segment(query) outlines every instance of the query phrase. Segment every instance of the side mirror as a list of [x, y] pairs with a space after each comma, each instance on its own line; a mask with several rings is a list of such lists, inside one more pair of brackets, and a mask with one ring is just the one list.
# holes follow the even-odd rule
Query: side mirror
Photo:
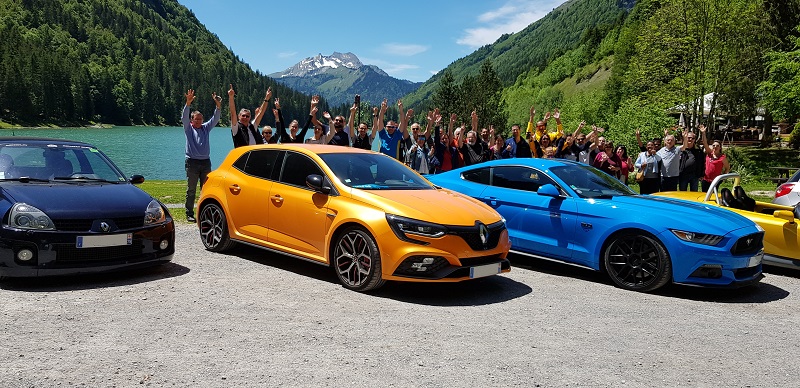
[[552, 197], [561, 197], [561, 193], [559, 191], [554, 185], [550, 184], [547, 184], [540, 186], [537, 192], [538, 195]]
[[135, 175], [132, 175], [129, 181], [130, 183], [135, 184], [140, 184], [144, 182], [145, 180], [145, 178], [141, 175], [137, 175], [139, 174]]
[[328, 195], [332, 189], [330, 187], [325, 185], [325, 179], [321, 175], [315, 174], [311, 174], [306, 177], [306, 185], [310, 188], [316, 191]]
[[774, 217], [785, 220], [789, 222], [794, 223], [795, 221], [794, 213], [790, 211], [786, 210], [776, 210], [773, 214]]

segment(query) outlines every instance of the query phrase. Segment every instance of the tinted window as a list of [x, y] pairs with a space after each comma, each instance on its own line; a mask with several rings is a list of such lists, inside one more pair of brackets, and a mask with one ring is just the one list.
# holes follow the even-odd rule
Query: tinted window
[[271, 179], [273, 169], [276, 163], [278, 151], [274, 150], [258, 150], [254, 151], [251, 151], [249, 156], [244, 164], [243, 172], [250, 175], [265, 179]]
[[350, 187], [367, 190], [409, 190], [432, 189], [431, 185], [412, 170], [395, 159], [383, 154], [377, 153], [333, 153], [319, 155], [341, 182]]
[[582, 166], [561, 166], [550, 168], [551, 173], [563, 181], [582, 198], [591, 198], [624, 195], [636, 195], [629, 187], [610, 175], [593, 167], [584, 165]]
[[488, 185], [490, 184], [490, 168], [480, 168], [482, 169], [471, 170], [463, 173], [462, 176], [465, 180], [477, 183]]
[[304, 155], [292, 152], [286, 154], [285, 162], [282, 171], [280, 182], [301, 187], [306, 187], [306, 178], [308, 175], [315, 174], [324, 176], [321, 170], [314, 161]]
[[548, 184], [555, 184], [552, 180], [540, 171], [528, 167], [516, 166], [493, 167], [493, 172], [492, 185], [500, 187], [534, 192], [538, 190], [541, 185]]

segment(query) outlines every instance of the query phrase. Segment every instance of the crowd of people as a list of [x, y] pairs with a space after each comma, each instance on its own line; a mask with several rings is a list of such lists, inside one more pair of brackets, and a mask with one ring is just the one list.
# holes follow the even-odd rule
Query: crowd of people
[[[313, 96], [310, 102], [309, 114], [301, 131], [298, 120], [291, 120], [287, 132], [278, 97], [274, 101], [275, 126], [265, 125], [259, 133], [258, 128], [271, 100], [272, 92], [269, 88], [261, 105], [254, 110], [254, 115], [245, 107], [236, 112], [234, 88], [231, 84], [228, 92], [233, 147], [272, 143], [301, 143], [326, 144], [372, 149], [373, 140], [379, 139], [379, 151], [401, 161], [422, 174], [433, 174], [494, 159], [534, 157], [541, 158], [560, 158], [589, 164], [628, 184], [631, 174], [638, 183], [641, 195], [662, 191], [687, 190], [698, 191], [698, 182], [705, 191], [715, 177], [731, 170], [720, 143], [716, 139], [709, 145], [704, 125], [698, 126], [698, 134], [682, 128], [682, 143], [679, 147], [674, 136], [665, 128], [663, 140], [657, 137], [643, 144], [638, 128], [635, 133], [640, 150], [635, 162], [624, 145], [616, 146], [601, 135], [605, 129], [593, 125], [585, 132], [586, 123], [582, 121], [574, 132], [565, 135], [558, 109], [545, 113], [541, 120], [536, 121], [536, 110], [531, 106], [526, 130], [523, 136], [520, 124], [511, 125], [511, 137], [505, 139], [492, 127], [479, 129], [477, 112], [472, 111], [469, 128], [462, 122], [457, 126], [458, 116], [451, 113], [447, 126], [443, 126], [441, 113], [438, 108], [427, 113], [425, 130], [418, 122], [413, 122], [413, 109], [404, 109], [402, 101], [398, 101], [399, 121], [385, 120], [389, 102], [385, 99], [372, 112], [371, 130], [367, 123], [359, 123], [355, 134], [351, 132], [360, 101], [357, 95], [345, 123], [345, 116], [333, 116], [326, 112], [321, 113], [327, 123], [317, 120], [319, 96]], [[186, 135], [187, 219], [194, 223], [193, 206], [197, 184], [203, 185], [210, 170], [208, 132], [219, 122], [221, 97], [211, 94], [217, 106], [211, 119], [205, 122], [199, 111], [188, 112], [194, 99], [194, 90], [187, 91], [182, 121]], [[547, 126], [551, 119], [556, 122], [556, 130], [548, 133]], [[702, 141], [703, 149], [696, 145], [698, 135]], [[313, 135], [307, 139], [307, 132], [313, 125]]]

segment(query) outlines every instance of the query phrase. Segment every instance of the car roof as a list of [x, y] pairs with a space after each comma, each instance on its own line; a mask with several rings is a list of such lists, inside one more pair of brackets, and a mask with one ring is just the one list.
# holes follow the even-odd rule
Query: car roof
[[267, 149], [290, 150], [302, 152], [309, 152], [317, 154], [351, 153], [362, 153], [366, 154], [375, 153], [374, 151], [351, 147], [335, 145], [307, 144], [288, 143], [283, 144], [263, 144], [236, 148], [236, 151], [240, 149], [243, 151], [259, 149]]
[[586, 164], [575, 161], [564, 159], [529, 158], [511, 158], [507, 159], [494, 160], [475, 165], [465, 166], [460, 169], [468, 169], [478, 167], [497, 166], [520, 165], [539, 168], [542, 169], [548, 169], [560, 166], [587, 166]]
[[63, 145], [79, 146], [96, 147], [93, 145], [88, 143], [77, 141], [62, 139], [34, 137], [19, 136], [11, 137], [5, 136], [7, 137], [0, 137], [0, 143], [11, 144], [17, 144], [42, 145], [54, 144]]

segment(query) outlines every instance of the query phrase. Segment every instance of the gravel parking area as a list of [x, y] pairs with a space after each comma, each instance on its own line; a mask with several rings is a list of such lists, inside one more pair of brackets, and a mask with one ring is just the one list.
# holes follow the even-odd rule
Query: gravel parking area
[[202, 249], [195, 225], [181, 224], [177, 226], [177, 250], [172, 264], [123, 274], [57, 279], [7, 280], [0, 284], [0, 364], [0, 380], [2, 387], [61, 387], [200, 386], [204, 387], [287, 386], [421, 387], [650, 386], [796, 387], [800, 378], [800, 271], [774, 270], [758, 286], [737, 290], [715, 290], [670, 286], [653, 295], [615, 289], [602, 275], [576, 267], [513, 256], [510, 274], [456, 284], [420, 284], [390, 283], [370, 295], [343, 289], [329, 268], [244, 246], [227, 255], [215, 254]]

